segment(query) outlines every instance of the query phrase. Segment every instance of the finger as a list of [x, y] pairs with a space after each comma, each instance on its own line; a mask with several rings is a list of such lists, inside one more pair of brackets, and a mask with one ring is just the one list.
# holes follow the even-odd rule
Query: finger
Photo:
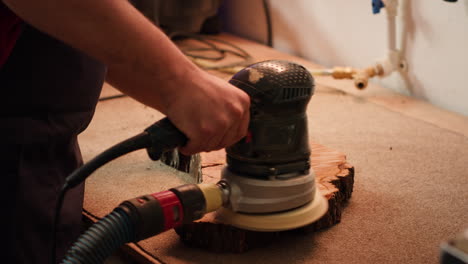
[[241, 125], [239, 127], [238, 136], [239, 136], [238, 140], [239, 140], [247, 136], [250, 123], [250, 110], [248, 107], [244, 114]]
[[200, 152], [203, 151], [203, 147], [206, 143], [207, 138], [199, 135], [201, 135], [200, 130], [194, 130], [199, 133], [198, 134], [194, 134], [188, 135], [188, 139], [189, 139], [186, 145], [179, 148], [179, 150], [182, 154], [187, 155], [192, 155]]
[[215, 149], [221, 149], [233, 144], [234, 142], [235, 144], [236, 133], [237, 127], [235, 127], [227, 130], [226, 134], [224, 135], [222, 139], [215, 147]]
[[204, 145], [204, 151], [208, 152], [211, 151], [220, 149], [218, 147], [222, 141], [224, 136], [223, 134], [219, 134], [216, 136], [212, 137], [209, 141], [205, 147]]
[[199, 127], [194, 130], [196, 134], [191, 137], [187, 145], [180, 149], [183, 154], [188, 153], [193, 154], [198, 153], [204, 151], [209, 151], [214, 149], [218, 145], [222, 138], [225, 132], [223, 127], [224, 123], [221, 121], [213, 122], [215, 121], [203, 121], [199, 126]]
[[192, 155], [198, 153], [197, 149], [199, 149], [200, 148], [198, 144], [195, 143], [197, 142], [189, 139], [186, 145], [178, 148], [179, 152], [187, 156]]
[[250, 114], [248, 110], [244, 112], [243, 116], [238, 124], [229, 129], [222, 141], [218, 146], [217, 148], [219, 149], [227, 147], [232, 145], [238, 142], [247, 135], [247, 132], [249, 124], [249, 120]]
[[209, 151], [216, 150], [220, 149], [219, 145], [220, 146], [226, 136], [229, 132], [229, 126], [228, 128], [229, 121], [227, 120], [222, 120], [217, 123], [218, 124], [213, 124], [215, 131], [214, 130], [211, 137], [209, 140], [206, 145], [204, 150], [208, 152]]

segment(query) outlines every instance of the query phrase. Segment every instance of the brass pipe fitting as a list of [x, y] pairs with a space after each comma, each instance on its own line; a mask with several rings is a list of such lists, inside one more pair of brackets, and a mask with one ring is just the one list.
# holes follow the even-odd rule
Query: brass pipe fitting
[[334, 67], [331, 72], [331, 76], [336, 79], [350, 79], [354, 80], [355, 87], [359, 89], [363, 89], [367, 87], [369, 79], [376, 76], [380, 76], [384, 73], [381, 65], [377, 64], [377, 65], [369, 67], [362, 69], [358, 69], [350, 67]]
[[383, 70], [382, 68], [379, 64], [374, 66], [358, 70], [353, 76], [354, 83], [355, 85], [358, 89], [362, 89], [366, 88], [368, 84], [368, 80], [373, 77], [383, 75]]

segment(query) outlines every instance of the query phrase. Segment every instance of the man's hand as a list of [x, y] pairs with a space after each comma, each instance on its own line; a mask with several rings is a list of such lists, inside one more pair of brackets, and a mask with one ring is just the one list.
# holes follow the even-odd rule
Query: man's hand
[[189, 139], [187, 145], [179, 149], [183, 154], [188, 155], [203, 151], [208, 151], [220, 149], [235, 143], [245, 136], [247, 132], [249, 121], [249, 113], [250, 99], [248, 95], [238, 88], [214, 76], [202, 72], [201, 76], [187, 76], [184, 86], [174, 91], [174, 95], [171, 98], [167, 110], [167, 114], [169, 118]]

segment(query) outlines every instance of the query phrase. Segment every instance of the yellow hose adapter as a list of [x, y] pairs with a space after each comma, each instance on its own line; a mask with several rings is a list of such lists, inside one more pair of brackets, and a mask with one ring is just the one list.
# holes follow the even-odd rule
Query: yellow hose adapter
[[202, 192], [205, 198], [206, 204], [206, 213], [214, 211], [220, 208], [223, 204], [223, 194], [222, 190], [218, 184], [208, 183], [200, 183], [202, 184], [198, 184], [198, 186]]

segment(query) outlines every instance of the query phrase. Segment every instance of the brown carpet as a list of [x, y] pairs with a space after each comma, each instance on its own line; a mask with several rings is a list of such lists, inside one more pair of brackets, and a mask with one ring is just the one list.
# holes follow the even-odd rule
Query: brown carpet
[[[309, 112], [310, 132], [315, 141], [347, 154], [349, 163], [356, 168], [354, 192], [349, 205], [345, 210], [340, 224], [313, 235], [291, 235], [278, 243], [242, 254], [216, 254], [186, 247], [180, 243], [175, 232], [170, 231], [140, 243], [143, 247], [155, 255], [164, 263], [316, 263], [438, 263], [439, 244], [468, 227], [468, 143], [467, 137], [374, 104], [362, 99], [326, 88], [320, 87], [310, 103]], [[147, 159], [144, 150], [114, 161], [90, 177], [87, 182], [85, 208], [97, 215], [104, 216], [122, 201], [135, 196], [160, 190], [188, 181], [183, 175]], [[113, 144], [141, 131], [147, 126], [160, 118], [160, 114], [126, 98], [101, 102], [90, 128], [80, 137], [83, 155], [88, 159]]]

